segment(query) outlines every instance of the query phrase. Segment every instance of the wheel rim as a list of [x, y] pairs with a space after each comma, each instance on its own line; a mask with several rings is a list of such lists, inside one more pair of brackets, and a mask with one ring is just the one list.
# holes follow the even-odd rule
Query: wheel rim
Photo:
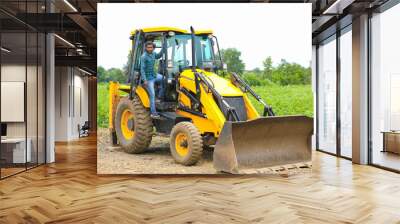
[[182, 133], [178, 133], [176, 136], [175, 141], [175, 147], [176, 151], [179, 156], [184, 157], [188, 154], [189, 149], [188, 148], [188, 140], [186, 134]]
[[128, 140], [133, 138], [135, 133], [134, 132], [134, 124], [133, 113], [128, 109], [127, 109], [123, 111], [121, 118], [121, 130], [124, 137], [124, 138]]

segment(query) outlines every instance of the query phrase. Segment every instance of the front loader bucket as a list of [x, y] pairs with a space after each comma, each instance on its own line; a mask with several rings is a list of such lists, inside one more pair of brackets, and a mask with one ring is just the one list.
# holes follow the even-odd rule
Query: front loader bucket
[[313, 119], [305, 116], [278, 116], [274, 117], [265, 117], [243, 122], [225, 122], [225, 123], [214, 149], [213, 160], [215, 170], [231, 173], [239, 173], [239, 170], [249, 168], [257, 168], [304, 162], [311, 160], [311, 137], [313, 130]]

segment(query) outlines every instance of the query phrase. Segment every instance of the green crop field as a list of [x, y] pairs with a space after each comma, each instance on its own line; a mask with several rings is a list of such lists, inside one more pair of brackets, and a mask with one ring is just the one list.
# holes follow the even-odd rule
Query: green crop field
[[108, 105], [109, 107], [108, 88], [108, 83], [98, 83], [97, 86], [97, 121], [98, 127], [108, 127], [108, 114], [109, 110]]
[[[306, 115], [312, 117], [313, 115], [313, 97], [312, 90], [310, 85], [294, 85], [282, 86], [274, 84], [269, 84], [271, 85], [259, 86], [254, 87], [254, 90], [268, 103], [272, 106], [274, 110], [277, 115]], [[98, 83], [98, 118], [98, 127], [108, 127], [108, 83]], [[254, 98], [250, 97], [253, 103], [259, 112], [261, 115], [263, 111], [262, 105], [259, 104]]]
[[[268, 85], [266, 86], [259, 86], [253, 87], [256, 93], [260, 95], [265, 102], [271, 105], [276, 115], [305, 115], [313, 118], [313, 97], [312, 90], [310, 85], [290, 85], [286, 86], [274, 85]], [[249, 97], [261, 115], [263, 111], [263, 106], [259, 103], [252, 97]]]

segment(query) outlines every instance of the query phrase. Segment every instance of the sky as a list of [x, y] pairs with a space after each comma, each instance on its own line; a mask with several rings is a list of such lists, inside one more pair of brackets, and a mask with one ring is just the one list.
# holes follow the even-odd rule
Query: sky
[[218, 4], [193, 3], [185, 4], [180, 3], [174, 4], [140, 3], [98, 3], [97, 40], [98, 56], [98, 66], [102, 66], [107, 69], [112, 68], [122, 68], [127, 60], [127, 56], [131, 46], [129, 36], [132, 29], [160, 26], [170, 26], [188, 30], [193, 26], [195, 30], [206, 29], [211, 29], [218, 38], [220, 48], [224, 49], [233, 47], [242, 52], [241, 58], [245, 65], [247, 71], [256, 68], [263, 68], [262, 61], [270, 55], [275, 65], [279, 63], [281, 59], [291, 62], [295, 62], [304, 66], [310, 66], [312, 48], [311, 31], [311, 4], [266, 4], [258, 3], [228, 4], [224, 3]]

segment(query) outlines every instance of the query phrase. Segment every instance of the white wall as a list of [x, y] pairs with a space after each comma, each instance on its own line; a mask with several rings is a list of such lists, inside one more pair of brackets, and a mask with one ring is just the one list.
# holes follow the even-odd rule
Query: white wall
[[81, 72], [77, 69], [72, 67], [56, 67], [56, 76], [55, 107], [55, 126], [56, 131], [55, 136], [55, 141], [70, 141], [79, 138], [78, 125], [83, 125], [88, 119], [88, 78]]
[[56, 67], [55, 70], [55, 141], [68, 141], [68, 119], [67, 119], [69, 115], [68, 110], [69, 105], [68, 104], [69, 97], [68, 94], [69, 83], [68, 68], [66, 67]]

